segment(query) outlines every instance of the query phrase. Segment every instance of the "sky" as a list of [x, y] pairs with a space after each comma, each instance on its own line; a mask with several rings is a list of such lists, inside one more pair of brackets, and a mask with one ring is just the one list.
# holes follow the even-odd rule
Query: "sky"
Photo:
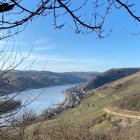
[[[13, 55], [17, 55], [17, 63], [20, 59], [20, 53], [16, 54], [17, 48], [20, 50], [23, 56], [27, 56], [31, 50], [30, 56], [20, 65], [16, 69], [24, 70], [28, 66], [32, 65], [31, 69], [36, 70], [43, 70], [57, 72], [82, 71], [98, 71], [102, 72], [112, 68], [133, 67], [140, 67], [140, 35], [133, 35], [127, 31], [129, 30], [133, 32], [138, 31], [139, 27], [135, 28], [136, 23], [125, 10], [112, 10], [107, 19], [105, 23], [105, 30], [108, 30], [109, 28], [113, 28], [113, 30], [109, 36], [105, 38], [101, 39], [97, 39], [96, 33], [85, 34], [85, 35], [76, 34], [67, 24], [64, 28], [60, 29], [54, 29], [52, 18], [51, 16], [41, 17], [38, 18], [29, 23], [24, 31], [16, 36], [9, 38], [5, 40], [0, 40], [0, 48], [2, 49], [6, 41], [9, 54], [12, 49], [14, 45]], [[71, 17], [63, 17], [65, 22], [71, 23]], [[34, 1], [30, 2], [30, 4]]]

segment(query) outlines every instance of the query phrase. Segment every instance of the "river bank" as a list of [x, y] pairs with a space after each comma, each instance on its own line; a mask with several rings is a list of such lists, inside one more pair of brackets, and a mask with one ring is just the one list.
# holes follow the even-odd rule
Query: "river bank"
[[[28, 90], [24, 91], [15, 97], [14, 99], [23, 101], [22, 102], [22, 106], [24, 103], [28, 104], [27, 108], [25, 108], [27, 112], [27, 116], [28, 114], [28, 112], [33, 112], [28, 116], [30, 121], [32, 122], [28, 122], [29, 124], [34, 123], [40, 122], [41, 121], [45, 121], [53, 119], [58, 115], [69, 108], [73, 108], [79, 104], [81, 99], [82, 99], [84, 92], [78, 88], [80, 86], [74, 85], [67, 85], [63, 86], [56, 86], [52, 88], [50, 87], [40, 89], [36, 89]], [[16, 113], [15, 116], [16, 118], [20, 120], [20, 116], [23, 117], [22, 115], [24, 115], [24, 107], [16, 117]], [[10, 93], [9, 98], [11, 98], [15, 95]], [[21, 125], [19, 124], [17, 123], [17, 125]], [[22, 112], [23, 109], [23, 114]], [[39, 95], [41, 96], [38, 96]], [[36, 98], [37, 97], [39, 98]], [[33, 100], [34, 99], [36, 100]]]
[[48, 108], [43, 112], [45, 113], [41, 114], [38, 120], [40, 121], [41, 120], [46, 120], [44, 121], [54, 119], [56, 116], [69, 108], [73, 108], [79, 104], [80, 102], [80, 100], [82, 100], [85, 93], [83, 90], [83, 88], [78, 85], [79, 86], [75, 85], [77, 86], [71, 87], [69, 88], [64, 90], [62, 93], [65, 97], [65, 99], [55, 107], [53, 108]]
[[63, 104], [63, 107], [66, 108], [72, 108], [79, 104], [81, 99], [83, 99], [83, 97], [85, 93], [85, 92], [82, 87], [78, 86], [76, 86], [65, 90], [63, 94], [65, 95], [65, 99], [62, 104]]

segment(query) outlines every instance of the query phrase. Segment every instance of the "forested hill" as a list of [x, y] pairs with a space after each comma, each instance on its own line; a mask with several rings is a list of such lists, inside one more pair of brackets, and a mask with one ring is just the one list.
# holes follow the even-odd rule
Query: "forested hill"
[[[72, 84], [81, 83], [86, 81], [90, 78], [94, 78], [95, 77], [100, 73], [96, 72], [69, 72], [59, 73], [47, 71], [25, 71], [13, 70], [15, 71], [11, 71], [4, 75], [3, 78], [5, 80], [1, 80], [0, 83], [1, 94], [4, 94], [4, 91], [10, 91], [11, 89], [15, 91], [17, 90], [26, 89], [39, 88], [53, 86], [57, 85]], [[3, 73], [3, 71], [0, 72], [1, 73]]]
[[101, 75], [99, 75], [91, 80], [88, 81], [85, 85], [84, 90], [86, 90], [86, 91], [94, 89], [99, 87], [103, 85], [117, 80], [124, 77], [128, 76], [137, 72], [140, 71], [140, 68], [121, 68], [117, 69], [112, 69], [100, 74]]

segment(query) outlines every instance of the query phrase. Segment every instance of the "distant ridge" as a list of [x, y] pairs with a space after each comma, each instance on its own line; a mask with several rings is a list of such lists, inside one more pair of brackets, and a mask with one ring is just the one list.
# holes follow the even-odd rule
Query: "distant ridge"
[[[3, 76], [3, 79], [8, 79], [9, 82], [7, 84], [7, 80], [4, 80], [0, 81], [0, 88], [1, 92], [0, 95], [2, 95], [9, 92], [11, 90], [18, 91], [23, 89], [27, 89], [40, 88], [54, 86], [59, 85], [70, 84], [74, 84], [81, 83], [86, 81], [90, 78], [93, 78], [99, 74], [98, 72], [67, 72], [59, 73], [47, 71], [33, 71], [35, 70], [28, 71], [12, 70]], [[3, 71], [0, 71], [0, 73], [3, 73]]]
[[119, 69], [111, 69], [99, 75], [86, 83], [84, 87], [84, 91], [85, 89], [86, 91], [94, 89], [99, 87], [103, 85], [117, 80], [124, 77], [128, 76], [137, 72], [140, 71], [140, 68], [121, 68]]

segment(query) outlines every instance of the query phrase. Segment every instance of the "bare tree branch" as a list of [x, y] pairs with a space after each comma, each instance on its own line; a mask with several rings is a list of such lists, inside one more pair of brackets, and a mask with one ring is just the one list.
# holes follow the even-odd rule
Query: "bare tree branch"
[[[31, 21], [40, 16], [48, 16], [49, 14], [53, 17], [54, 21], [54, 24], [55, 28], [60, 29], [66, 25], [69, 24], [75, 31], [75, 33], [82, 33], [82, 34], [94, 32], [100, 38], [104, 37], [108, 35], [104, 26], [106, 19], [109, 14], [113, 9], [114, 8], [118, 9], [118, 10], [122, 8], [126, 10], [135, 21], [140, 22], [140, 17], [134, 10], [138, 2], [133, 2], [129, 0], [90, 0], [92, 1], [84, 0], [79, 2], [79, 5], [78, 3], [71, 0], [37, 0], [36, 3], [34, 1], [31, 8], [28, 7], [28, 1], [22, 0], [5, 0], [0, 3], [0, 31], [6, 31], [0, 39], [3, 39], [8, 37], [13, 36], [21, 32], [24, 27], [27, 24]], [[71, 21], [66, 18], [64, 17], [68, 17], [71, 18]], [[64, 22], [62, 21], [67, 20]], [[111, 30], [110, 29], [109, 34]], [[59, 18], [60, 20], [57, 19]]]

